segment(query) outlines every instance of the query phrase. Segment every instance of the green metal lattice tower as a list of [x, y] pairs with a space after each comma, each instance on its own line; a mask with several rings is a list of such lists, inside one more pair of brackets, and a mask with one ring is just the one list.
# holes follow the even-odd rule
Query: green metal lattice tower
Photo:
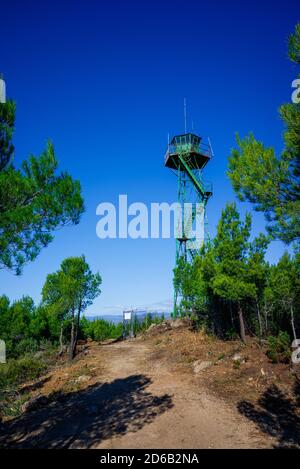
[[[203, 170], [212, 157], [212, 149], [209, 140], [206, 144], [201, 137], [193, 133], [185, 133], [185, 134], [174, 136], [168, 146], [165, 158], [165, 166], [170, 169], [176, 174], [178, 183], [178, 202], [182, 212], [183, 216], [179, 219], [176, 236], [176, 265], [179, 258], [183, 257], [187, 262], [191, 262], [208, 238], [206, 211], [206, 206], [208, 201], [212, 195], [212, 185], [203, 181]], [[175, 287], [174, 296], [174, 311], [177, 307], [178, 292]], [[185, 204], [190, 204], [188, 212], [184, 211]], [[197, 233], [196, 237], [193, 228], [197, 223]]]

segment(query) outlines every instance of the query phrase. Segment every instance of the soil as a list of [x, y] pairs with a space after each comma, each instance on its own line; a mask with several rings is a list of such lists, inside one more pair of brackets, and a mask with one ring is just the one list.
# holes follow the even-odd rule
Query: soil
[[24, 405], [22, 415], [1, 424], [0, 447], [5, 448], [204, 448], [239, 448], [300, 447], [299, 382], [297, 378], [298, 370], [291, 370], [288, 365], [274, 365], [269, 362], [262, 347], [255, 341], [250, 340], [248, 346], [242, 346], [240, 342], [222, 342], [208, 336], [185, 329], [157, 331], [136, 339], [104, 344], [89, 342], [72, 363], [68, 362], [55, 368], [38, 381], [27, 383], [22, 390], [30, 389], [30, 400]]

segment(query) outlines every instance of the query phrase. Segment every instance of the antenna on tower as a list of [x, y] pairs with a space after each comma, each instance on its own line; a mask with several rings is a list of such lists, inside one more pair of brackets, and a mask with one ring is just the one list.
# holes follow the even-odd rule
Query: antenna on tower
[[184, 98], [184, 121], [185, 131], [185, 135], [187, 132], [187, 111], [186, 102], [186, 98]]

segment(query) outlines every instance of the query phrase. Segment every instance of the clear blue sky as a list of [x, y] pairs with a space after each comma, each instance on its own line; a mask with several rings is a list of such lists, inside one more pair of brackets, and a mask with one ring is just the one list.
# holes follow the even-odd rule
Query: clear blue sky
[[[300, 18], [298, 1], [216, 1], [103, 1], [91, 0], [55, 1], [12, 0], [1, 3], [1, 39], [0, 68], [6, 79], [8, 96], [17, 101], [17, 114], [15, 140], [17, 166], [29, 153], [40, 154], [48, 138], [53, 140], [60, 165], [81, 181], [87, 209], [79, 225], [58, 232], [53, 243], [31, 264], [26, 266], [21, 278], [3, 270], [0, 274], [0, 293], [6, 293], [12, 300], [29, 293], [37, 302], [47, 273], [55, 271], [65, 257], [84, 253], [93, 269], [99, 270], [103, 278], [103, 293], [89, 310], [88, 314], [119, 312], [123, 306], [168, 305], [172, 298], [172, 274], [175, 240], [99, 240], [95, 233], [97, 204], [104, 201], [116, 201], [119, 194], [128, 194], [129, 202], [140, 201], [145, 203], [176, 200], [176, 179], [162, 164], [168, 134], [183, 132], [183, 98], [187, 97], [189, 117], [200, 134], [209, 135], [213, 144], [215, 156], [206, 171], [206, 178], [214, 183], [214, 195], [208, 206], [209, 227], [213, 236], [222, 206], [234, 198], [226, 173], [227, 158], [234, 143], [235, 131], [243, 135], [251, 131], [268, 145], [274, 145], [280, 152], [282, 127], [277, 111], [280, 104], [290, 100], [292, 80], [297, 76], [296, 68], [287, 59], [286, 39]], [[279, 243], [273, 243], [268, 252], [268, 259], [276, 262], [284, 247]], [[263, 217], [254, 213], [254, 234], [264, 228]], [[241, 204], [241, 212], [245, 213], [246, 205]]]

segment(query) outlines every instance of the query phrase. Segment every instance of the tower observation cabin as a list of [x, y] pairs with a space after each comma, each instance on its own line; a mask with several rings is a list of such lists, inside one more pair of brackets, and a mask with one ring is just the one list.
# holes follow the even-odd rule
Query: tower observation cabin
[[[193, 133], [188, 133], [180, 135], [174, 136], [168, 146], [165, 156], [165, 165], [166, 167], [176, 171], [182, 171], [187, 172], [193, 181], [193, 173], [197, 170], [202, 172], [205, 167], [212, 157], [212, 151], [210, 143], [204, 143], [202, 137], [199, 136]], [[208, 184], [204, 186], [204, 183], [199, 181], [194, 180], [196, 190], [198, 189], [204, 199], [208, 200], [212, 195], [212, 190], [211, 185]]]

